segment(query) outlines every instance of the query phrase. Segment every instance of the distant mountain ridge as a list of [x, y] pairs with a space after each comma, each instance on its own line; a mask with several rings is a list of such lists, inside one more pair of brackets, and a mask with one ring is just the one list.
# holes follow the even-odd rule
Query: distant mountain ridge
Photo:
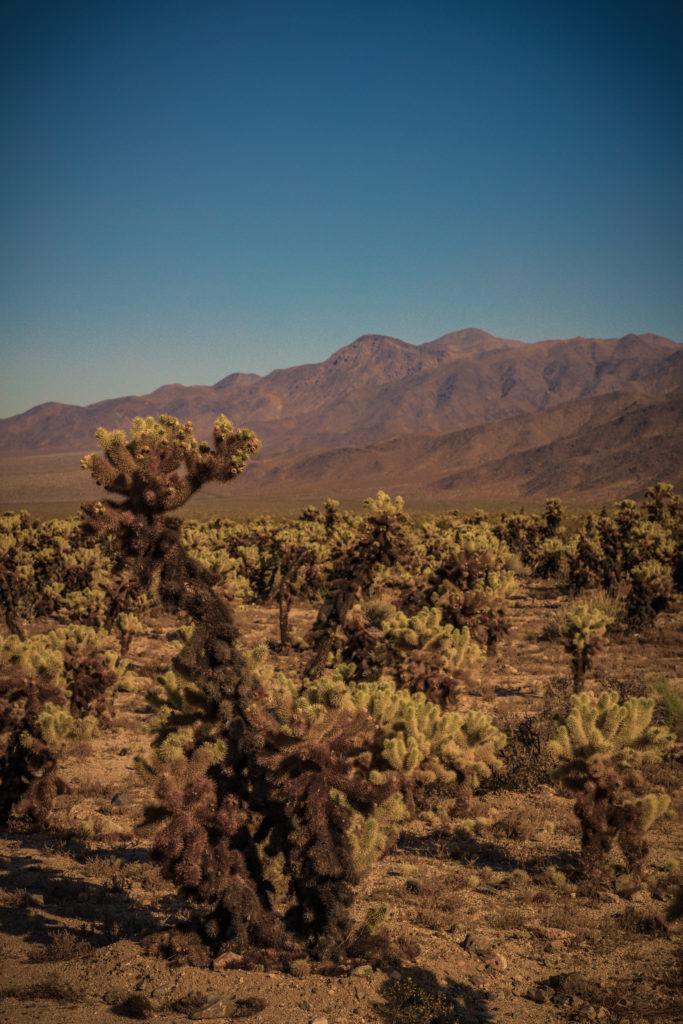
[[183, 420], [192, 419], [198, 434], [208, 437], [215, 417], [223, 411], [238, 425], [250, 426], [267, 445], [286, 450], [324, 443], [331, 447], [368, 442], [415, 429], [437, 433], [537, 410], [565, 401], [625, 389], [653, 395], [683, 388], [683, 347], [671, 340], [650, 334], [613, 339], [580, 338], [531, 344], [502, 339], [470, 327], [417, 346], [381, 335], [364, 335], [340, 349], [323, 362], [276, 370], [265, 376], [232, 373], [213, 386], [167, 384], [146, 395], [106, 400], [83, 407], [49, 402], [0, 422], [0, 450], [68, 450], [90, 444], [98, 426], [126, 428], [134, 416], [169, 413]]
[[276, 370], [266, 375], [232, 373], [210, 386], [163, 385], [149, 395], [120, 397], [83, 407], [49, 402], [0, 422], [0, 451], [18, 453], [92, 451], [97, 427], [127, 429], [135, 416], [168, 414], [193, 422], [199, 438], [209, 438], [215, 417], [223, 412], [237, 425], [251, 428], [261, 438], [264, 447], [239, 486], [293, 489], [325, 485], [325, 494], [362, 487], [370, 494], [381, 486], [441, 494], [479, 487], [479, 492], [527, 495], [546, 486], [555, 493], [625, 486], [637, 490], [657, 468], [666, 479], [683, 475], [683, 346], [656, 334], [628, 335], [621, 338], [578, 338], [530, 343], [497, 337], [469, 327], [418, 346], [380, 334], [363, 335], [322, 362]]

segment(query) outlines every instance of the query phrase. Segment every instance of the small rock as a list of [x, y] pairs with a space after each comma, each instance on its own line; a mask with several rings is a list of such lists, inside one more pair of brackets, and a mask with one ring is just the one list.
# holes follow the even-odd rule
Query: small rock
[[484, 956], [490, 953], [492, 948], [491, 943], [469, 932], [462, 943], [463, 950], [464, 949], [472, 954], [476, 954], [480, 956]]
[[393, 980], [399, 981], [403, 978], [402, 977], [401, 973], [397, 970], [393, 970], [389, 973], [389, 977]]
[[160, 985], [153, 989], [152, 994], [153, 998], [162, 998], [167, 995], [173, 990], [174, 986], [174, 982], [169, 982]]
[[261, 1012], [266, 1008], [267, 1004], [265, 1000], [259, 997], [249, 997], [237, 1000], [237, 1006], [232, 1016], [232, 1020], [237, 1019], [247, 1018]]
[[212, 969], [233, 968], [242, 964], [243, 962], [243, 957], [238, 953], [231, 951], [226, 951], [215, 958], [212, 962]]
[[26, 905], [30, 907], [43, 907], [45, 903], [45, 899], [43, 893], [28, 893], [26, 896]]
[[649, 893], [645, 892], [645, 891], [641, 889], [634, 892], [631, 896], [631, 903], [643, 903], [648, 901], [649, 897]]
[[350, 973], [351, 976], [359, 977], [370, 976], [373, 974], [373, 967], [369, 964], [362, 964], [352, 970]]
[[542, 1004], [546, 1003], [548, 996], [546, 990], [540, 987], [536, 987], [529, 990], [524, 997], [538, 1004]]
[[233, 999], [227, 998], [222, 998], [215, 995], [209, 997], [205, 1003], [190, 1015], [190, 1020], [219, 1019], [232, 1017], [236, 1009], [236, 1003]]
[[501, 954], [494, 954], [485, 958], [486, 965], [489, 969], [501, 971], [507, 969], [507, 959]]
[[323, 1016], [319, 1016], [312, 1019], [310, 1024], [328, 1024], [328, 1018]]
[[128, 794], [120, 792], [116, 794], [111, 800], [111, 806], [116, 807], [129, 807], [135, 802]]

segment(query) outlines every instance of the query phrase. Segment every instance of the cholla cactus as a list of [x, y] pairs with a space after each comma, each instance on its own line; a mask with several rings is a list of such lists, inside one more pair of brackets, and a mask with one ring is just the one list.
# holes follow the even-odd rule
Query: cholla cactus
[[674, 596], [674, 583], [671, 568], [654, 559], [650, 559], [643, 562], [633, 569], [630, 574], [630, 587], [626, 600], [627, 616], [630, 624], [638, 627], [650, 624], [658, 614], [668, 608]]
[[566, 542], [555, 536], [549, 536], [539, 547], [535, 564], [533, 569], [534, 575], [544, 579], [559, 577], [565, 572], [569, 556], [569, 549]]
[[[455, 791], [462, 801], [494, 770], [502, 766], [498, 756], [506, 741], [505, 735], [494, 726], [489, 716], [473, 710], [465, 716], [453, 711], [445, 711], [421, 692], [412, 693], [398, 687], [392, 678], [385, 676], [375, 682], [349, 681], [339, 671], [326, 675], [307, 685], [296, 701], [297, 708], [309, 717], [315, 717], [325, 707], [364, 710], [377, 727], [372, 745], [374, 779], [385, 781], [395, 773], [400, 793], [411, 815], [422, 805], [430, 789], [436, 785]], [[379, 806], [373, 814], [378, 820], [385, 845], [390, 844], [396, 823], [402, 819], [401, 805], [395, 800], [390, 807]]]
[[0, 642], [0, 716], [3, 726], [4, 751], [0, 764], [0, 820], [22, 819], [42, 826], [48, 823], [53, 797], [64, 785], [57, 775], [58, 764], [72, 741], [88, 738], [96, 718], [106, 722], [111, 714], [111, 699], [115, 688], [132, 688], [134, 679], [126, 661], [119, 658], [109, 647], [111, 640], [106, 633], [84, 626], [67, 626], [24, 640], [11, 636]]
[[[253, 946], [265, 947], [280, 961], [306, 950], [321, 958], [343, 953], [350, 933], [349, 911], [357, 868], [352, 851], [366, 861], [378, 850], [374, 827], [364, 825], [375, 812], [377, 822], [390, 813], [386, 801], [399, 790], [395, 772], [377, 776], [372, 748], [377, 726], [359, 707], [322, 708], [315, 714], [300, 709], [290, 688], [282, 684], [278, 698], [268, 697], [278, 687], [261, 659], [265, 649], [247, 652], [240, 646], [232, 608], [215, 586], [216, 577], [189, 555], [181, 540], [180, 522], [167, 516], [206, 480], [228, 480], [238, 472], [257, 443], [249, 431], [234, 432], [226, 419], [218, 420], [214, 434], [215, 451], [196, 443], [189, 427], [165, 416], [160, 423], [136, 421], [129, 441], [119, 432], [98, 436], [110, 466], [94, 455], [84, 462], [109, 489], [124, 495], [124, 501], [87, 508], [85, 524], [96, 533], [116, 530], [120, 566], [149, 582], [167, 608], [185, 611], [195, 627], [172, 662], [173, 673], [161, 678], [162, 691], [157, 695], [156, 759], [148, 767], [154, 775], [156, 803], [146, 809], [146, 820], [163, 822], [152, 851], [185, 896], [202, 904], [207, 912], [197, 926], [215, 951], [229, 945], [246, 953]], [[373, 508], [356, 567], [362, 577], [383, 548], [382, 533], [392, 525], [388, 508]], [[263, 584], [269, 567], [256, 550], [255, 567]], [[250, 546], [251, 536], [243, 531], [241, 537]], [[298, 585], [293, 574], [287, 586]]]
[[461, 629], [443, 623], [441, 608], [425, 608], [415, 615], [410, 617], [399, 611], [383, 625], [387, 667], [395, 674], [398, 684], [412, 691], [422, 691], [429, 698], [445, 706], [454, 704], [462, 685], [471, 681], [475, 670], [481, 659], [481, 652], [466, 626]]
[[569, 613], [561, 628], [561, 634], [564, 640], [565, 649], [572, 655], [572, 663], [574, 686], [576, 693], [582, 688], [586, 673], [590, 666], [595, 655], [606, 644], [606, 630], [613, 620], [598, 608], [591, 608], [587, 605], [580, 605]]
[[[62, 756], [76, 743], [90, 740], [97, 728], [97, 718], [92, 714], [79, 719], [75, 718], [66, 710], [47, 701], [36, 723], [36, 731], [53, 756]], [[22, 736], [22, 741], [26, 746], [30, 747], [34, 741], [34, 737], [26, 731]]]
[[325, 600], [322, 605], [309, 635], [313, 653], [306, 667], [306, 675], [312, 677], [321, 674], [327, 666], [333, 651], [343, 646], [339, 633], [343, 631], [351, 610], [362, 600], [381, 568], [394, 565], [405, 557], [409, 549], [408, 522], [403, 510], [403, 500], [400, 496], [393, 500], [381, 490], [376, 497], [365, 501], [366, 517], [351, 534], [338, 530], [331, 552], [331, 580]]
[[555, 537], [557, 534], [563, 519], [565, 510], [558, 498], [548, 498], [546, 501], [543, 515], [545, 520], [544, 534], [548, 537]]
[[109, 431], [99, 427], [95, 436], [105, 458], [95, 453], [83, 458], [82, 465], [106, 490], [123, 495], [131, 512], [148, 517], [180, 508], [207, 480], [224, 482], [232, 479], [244, 469], [249, 458], [260, 446], [251, 430], [236, 431], [226, 416], [219, 416], [214, 425], [213, 449], [205, 442], [196, 441], [191, 422], [182, 424], [172, 416], [162, 415], [159, 420], [135, 418], [128, 439], [122, 430]]
[[604, 691], [597, 701], [590, 692], [572, 696], [572, 709], [566, 720], [559, 725], [557, 738], [549, 744], [550, 752], [560, 761], [552, 776], [566, 788], [578, 794], [574, 810], [582, 824], [582, 860], [585, 871], [590, 872], [600, 867], [603, 855], [617, 838], [631, 871], [639, 872], [647, 850], [644, 833], [669, 805], [668, 795], [644, 794], [645, 783], [639, 768], [659, 762], [673, 743], [673, 737], [667, 728], [651, 724], [655, 701], [650, 698], [632, 698], [620, 705], [616, 692]]

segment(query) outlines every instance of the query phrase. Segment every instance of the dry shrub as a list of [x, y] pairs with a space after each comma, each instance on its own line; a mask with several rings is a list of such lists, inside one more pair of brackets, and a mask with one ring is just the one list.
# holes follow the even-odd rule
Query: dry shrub
[[517, 840], [527, 840], [538, 832], [538, 826], [528, 805], [513, 810], [493, 824], [492, 831], [494, 835]]
[[154, 1014], [154, 1010], [150, 1001], [143, 993], [133, 993], [124, 1000], [117, 1008], [119, 1014], [130, 1018], [143, 1020], [150, 1019]]
[[416, 904], [415, 923], [430, 930], [450, 932], [459, 921], [461, 913], [461, 900], [458, 890], [462, 889], [465, 883], [465, 877], [460, 869], [418, 878], [410, 877], [405, 883], [405, 891], [410, 903]]
[[528, 926], [529, 922], [529, 915], [527, 907], [513, 906], [505, 906], [494, 911], [488, 918], [488, 923], [490, 927], [498, 932], [514, 931]]
[[515, 792], [531, 792], [539, 789], [541, 785], [547, 784], [553, 763], [546, 749], [548, 739], [554, 734], [554, 727], [551, 721], [534, 716], [529, 716], [519, 719], [509, 714], [496, 722], [497, 727], [501, 729], [508, 737], [507, 743], [501, 754], [503, 765], [502, 769], [494, 770], [489, 778], [483, 782], [480, 792], [498, 792], [503, 789]]
[[35, 951], [31, 957], [31, 962], [36, 963], [72, 960], [82, 958], [92, 953], [95, 947], [89, 939], [80, 938], [66, 929], [61, 929], [52, 935], [49, 945]]
[[460, 1019], [459, 1008], [444, 993], [429, 991], [424, 985], [412, 978], [404, 978], [399, 981], [392, 981], [385, 986], [382, 994], [386, 1002], [375, 1006], [379, 1018], [387, 1024], [455, 1024]]
[[627, 936], [634, 936], [669, 937], [669, 928], [663, 918], [659, 916], [640, 911], [628, 905], [625, 910], [615, 916], [613, 920]]

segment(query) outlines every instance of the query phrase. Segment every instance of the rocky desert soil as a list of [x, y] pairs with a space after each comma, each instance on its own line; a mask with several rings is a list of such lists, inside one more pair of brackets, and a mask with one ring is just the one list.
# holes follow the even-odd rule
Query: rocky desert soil
[[[389, 927], [409, 951], [399, 965], [340, 964], [335, 975], [319, 975], [309, 962], [297, 962], [294, 974], [247, 970], [234, 955], [200, 968], [162, 957], [155, 939], [190, 913], [148, 855], [153, 835], [139, 826], [150, 791], [134, 760], [148, 749], [146, 691], [171, 658], [174, 621], [158, 617], [131, 648], [131, 660], [140, 680], [139, 692], [118, 694], [116, 721], [66, 763], [64, 775], [72, 791], [57, 798], [53, 830], [44, 834], [0, 834], [0, 1021], [4, 1024], [113, 1024], [127, 1018], [178, 1024], [188, 1020], [252, 1020], [257, 1024], [370, 1024], [429, 1024], [584, 1021], [673, 1024], [683, 1019], [679, 969], [681, 922], [667, 922], [665, 913], [681, 880], [681, 743], [652, 779], [672, 795], [672, 809], [653, 827], [643, 883], [631, 885], [616, 850], [612, 852], [614, 884], [592, 890], [575, 879], [580, 832], [570, 799], [549, 782], [544, 751], [511, 744], [506, 771], [487, 785], [461, 820], [414, 822], [404, 830], [397, 848], [376, 866], [358, 894], [358, 919], [372, 906], [386, 905]], [[544, 721], [562, 694], [558, 679], [568, 674], [568, 658], [551, 626], [569, 600], [551, 585], [522, 577], [512, 604], [512, 626], [463, 704], [489, 709], [508, 732], [527, 715]], [[623, 693], [643, 693], [657, 675], [683, 684], [682, 611], [662, 615], [646, 633], [614, 636], [597, 660], [586, 688], [621, 688]], [[277, 609], [251, 608], [242, 613], [245, 646], [277, 640]], [[295, 610], [294, 626], [303, 634], [315, 611], [304, 606]]]

